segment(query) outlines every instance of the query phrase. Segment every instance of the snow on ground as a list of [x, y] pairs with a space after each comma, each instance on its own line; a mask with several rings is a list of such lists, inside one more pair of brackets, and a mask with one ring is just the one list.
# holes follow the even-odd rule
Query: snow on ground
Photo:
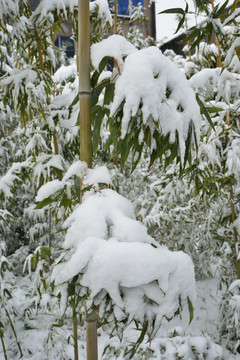
[[[195, 306], [195, 317], [189, 327], [188, 324], [189, 318], [187, 309], [183, 314], [183, 321], [177, 318], [170, 322], [165, 321], [150, 345], [146, 340], [142, 345], [143, 350], [149, 349], [154, 350], [156, 356], [148, 359], [167, 360], [176, 359], [175, 354], [177, 348], [178, 350], [178, 355], [183, 354], [181, 359], [186, 360], [204, 359], [211, 360], [240, 360], [240, 355], [231, 355], [217, 345], [219, 342], [218, 331], [217, 327], [220, 322], [219, 317], [218, 304], [221, 299], [221, 295], [217, 290], [217, 281], [214, 279], [208, 279], [197, 282], [197, 300]], [[21, 316], [15, 318], [14, 321], [19, 341], [22, 347], [24, 355], [23, 359], [42, 360], [59, 359], [63, 360], [68, 359], [74, 359], [72, 340], [72, 330], [71, 313], [67, 314], [68, 316], [61, 327], [54, 326], [57, 322], [57, 316], [52, 311], [48, 311], [46, 306], [46, 311], [40, 310], [37, 316], [34, 311], [22, 321]], [[24, 310], [33, 300], [32, 297], [26, 296], [30, 281], [28, 276], [23, 277], [19, 276], [15, 278], [12, 292], [13, 296], [13, 302], [22, 315]], [[101, 328], [99, 331], [98, 343], [99, 351], [99, 359], [115, 359], [112, 357], [102, 357], [101, 355], [107, 343], [119, 345], [119, 341], [115, 338], [109, 341], [108, 328]], [[20, 358], [11, 329], [9, 327], [4, 337], [8, 353], [8, 360], [15, 360]], [[84, 323], [79, 325], [79, 359], [86, 359], [85, 346], [85, 334]], [[137, 339], [140, 333], [135, 331], [130, 327], [126, 332], [123, 342], [124, 346]], [[208, 357], [197, 357], [192, 352], [191, 348], [201, 351], [207, 350]], [[4, 358], [1, 346], [0, 348], [0, 359]], [[132, 359], [140, 360], [139, 354]], [[121, 360], [125, 359], [120, 355], [116, 359]], [[147, 359], [146, 356], [141, 359]]]

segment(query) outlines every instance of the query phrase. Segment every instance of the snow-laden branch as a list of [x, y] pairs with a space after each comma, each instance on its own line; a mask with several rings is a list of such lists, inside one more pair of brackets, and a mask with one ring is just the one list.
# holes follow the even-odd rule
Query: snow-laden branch
[[[110, 116], [116, 116], [117, 121], [121, 121], [121, 138], [124, 139], [127, 135], [135, 132], [137, 127], [143, 127], [143, 132], [146, 127], [150, 129], [152, 141], [151, 146], [153, 151], [156, 146], [156, 134], [169, 135], [169, 141], [172, 145], [176, 140], [176, 133], [178, 134], [179, 148], [181, 159], [183, 160], [185, 149], [185, 142], [187, 138], [190, 124], [193, 123], [196, 136], [198, 139], [201, 119], [199, 107], [196, 101], [195, 94], [184, 74], [180, 71], [173, 62], [164, 56], [157, 47], [152, 47], [140, 50], [136, 50], [130, 43], [120, 36], [115, 35], [92, 46], [91, 52], [92, 64], [97, 70], [102, 58], [106, 56], [113, 57], [118, 63], [120, 69], [120, 73], [116, 81], [114, 98], [111, 107]], [[136, 116], [140, 121], [139, 114], [142, 113], [142, 122], [134, 122], [130, 120]], [[121, 120], [118, 117], [118, 111], [123, 106], [123, 116]], [[139, 145], [144, 138], [139, 135]]]
[[6, 173], [4, 176], [0, 177], [0, 194], [3, 193], [6, 198], [9, 198], [13, 196], [12, 189], [13, 186], [15, 181], [20, 180], [19, 176], [22, 170], [30, 167], [30, 162], [31, 161], [27, 160], [23, 162], [13, 163], [11, 167]]

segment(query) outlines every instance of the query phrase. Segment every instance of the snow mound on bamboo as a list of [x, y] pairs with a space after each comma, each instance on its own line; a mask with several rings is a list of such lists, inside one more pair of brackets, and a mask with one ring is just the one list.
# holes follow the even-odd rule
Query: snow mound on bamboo
[[69, 281], [76, 275], [80, 275], [80, 284], [90, 289], [92, 301], [101, 308], [102, 303], [107, 294], [112, 298], [114, 315], [119, 321], [126, 317], [142, 322], [146, 320], [151, 323], [159, 326], [163, 317], [172, 318], [177, 311], [189, 300], [193, 303], [195, 296], [195, 286], [194, 269], [190, 257], [182, 252], [171, 252], [165, 247], [158, 244], [148, 235], [145, 227], [139, 222], [135, 218], [132, 204], [126, 199], [112, 190], [106, 189], [100, 193], [96, 193], [87, 197], [63, 225], [68, 228], [65, 241], [63, 246], [71, 249], [67, 260], [55, 266], [52, 277], [56, 285]]
[[[169, 141], [171, 144], [178, 141], [181, 160], [183, 161], [185, 152], [185, 142], [188, 136], [190, 125], [193, 124], [197, 140], [199, 138], [201, 118], [199, 107], [193, 90], [190, 83], [185, 76], [170, 59], [163, 55], [161, 51], [156, 47], [152, 46], [138, 51], [131, 43], [119, 35], [114, 35], [91, 46], [91, 57], [93, 66], [98, 69], [100, 62], [106, 55], [114, 58], [118, 65], [119, 75], [112, 80], [115, 81], [115, 89], [114, 98], [110, 108], [110, 116], [115, 116], [117, 121], [121, 121], [121, 139], [123, 139], [134, 130], [132, 127], [139, 127], [141, 122], [143, 130], [148, 126], [151, 132], [151, 152], [156, 148], [156, 141], [153, 137], [156, 132], [165, 136], [169, 135]], [[118, 115], [118, 111], [123, 105], [123, 116], [121, 120]], [[131, 120], [138, 115], [138, 123]], [[140, 114], [143, 116], [140, 121]], [[141, 136], [139, 142], [141, 145]]]

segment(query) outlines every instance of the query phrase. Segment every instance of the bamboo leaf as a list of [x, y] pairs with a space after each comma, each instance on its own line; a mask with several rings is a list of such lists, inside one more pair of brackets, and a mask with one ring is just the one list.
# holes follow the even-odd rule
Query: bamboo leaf
[[181, 8], [169, 8], [171, 9], [167, 9], [163, 11], [162, 11], [159, 13], [157, 14], [165, 14], [163, 13], [168, 14], [179, 14], [183, 15], [185, 14], [183, 9]]
[[185, 14], [184, 14], [178, 25], [177, 30], [176, 28], [175, 34], [179, 31], [183, 24], [185, 20]]
[[123, 168], [126, 161], [128, 157], [130, 149], [128, 135], [120, 144], [121, 163], [122, 168]]
[[49, 197], [47, 198], [46, 198], [40, 202], [35, 206], [35, 209], [41, 209], [46, 206], [54, 202], [56, 199], [51, 199], [53, 198]]
[[200, 99], [197, 93], [196, 95], [196, 99], [200, 107], [200, 111], [202, 115], [203, 114], [206, 118], [213, 130], [215, 131], [215, 128], [210, 116], [206, 108], [203, 103]]
[[194, 315], [194, 310], [191, 300], [190, 301], [189, 297], [187, 297], [188, 304], [189, 318], [189, 325], [190, 325], [193, 319]]
[[94, 120], [94, 124], [92, 138], [93, 153], [95, 156], [99, 145], [101, 128], [103, 118], [105, 114], [104, 110], [100, 107], [99, 111], [95, 114], [93, 115], [92, 113], [92, 117]]
[[223, 111], [224, 111], [224, 109], [219, 107], [212, 106], [210, 107], [206, 107], [206, 109], [208, 112], [209, 113], [217, 113]]
[[105, 105], [109, 105], [113, 100], [115, 87], [115, 84], [108, 84], [110, 85], [106, 86], [104, 98], [104, 103]]

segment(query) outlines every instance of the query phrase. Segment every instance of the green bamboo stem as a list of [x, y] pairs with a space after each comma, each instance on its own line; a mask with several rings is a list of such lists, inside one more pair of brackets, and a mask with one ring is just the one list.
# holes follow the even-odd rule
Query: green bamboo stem
[[114, 34], [117, 34], [118, 33], [117, 28], [117, 21], [118, 5], [118, 1], [116, 0], [114, 0]]
[[91, 97], [90, 74], [90, 28], [89, 5], [89, 0], [79, 0], [78, 3], [79, 20], [78, 23], [78, 35], [79, 57], [79, 91], [80, 113], [80, 160], [87, 162], [89, 168], [93, 167], [92, 166], [92, 145], [91, 122]]
[[3, 337], [2, 332], [1, 335], [1, 340], [4, 356], [5, 360], [7, 360], [7, 356], [6, 349]]
[[[92, 166], [92, 146], [91, 123], [91, 97], [90, 74], [90, 27], [89, 4], [89, 0], [78, 0], [78, 29], [79, 63], [79, 92], [80, 114], [80, 157], [81, 161], [85, 161], [90, 169]], [[97, 314], [94, 309], [91, 314], [86, 319], [86, 331], [87, 353], [87, 360], [98, 360], [97, 337]]]
[[73, 324], [74, 332], [73, 330], [74, 346], [74, 359], [77, 360], [79, 359], [78, 350], [78, 327], [77, 329], [78, 323], [77, 318], [76, 307], [75, 298], [74, 296], [72, 303], [72, 310]]

